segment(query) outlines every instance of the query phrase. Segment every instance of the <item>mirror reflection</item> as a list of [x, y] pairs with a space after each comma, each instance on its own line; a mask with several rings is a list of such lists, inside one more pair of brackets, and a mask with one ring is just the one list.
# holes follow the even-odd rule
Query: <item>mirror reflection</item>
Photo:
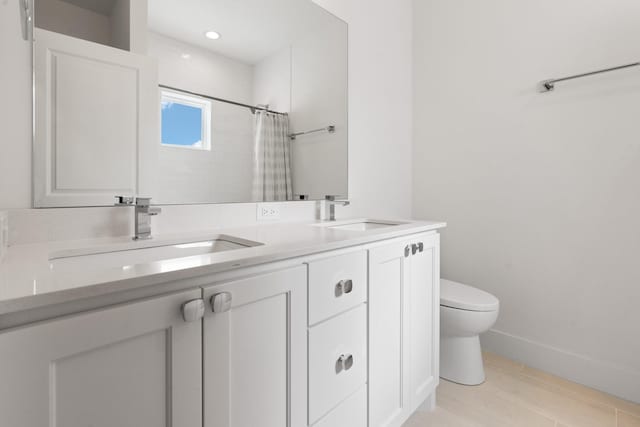
[[[35, 206], [82, 206], [110, 204], [114, 194], [151, 196], [154, 204], [217, 203], [324, 199], [326, 195], [347, 196], [347, 25], [309, 0], [149, 0], [146, 9], [126, 0], [97, 0], [89, 2], [55, 0], [36, 9], [34, 60], [36, 91], [35, 186]], [[62, 16], [86, 19], [90, 16], [110, 31], [104, 35], [70, 25], [58, 25]], [[130, 23], [145, 20], [142, 30]], [[128, 26], [121, 22], [128, 12]]]

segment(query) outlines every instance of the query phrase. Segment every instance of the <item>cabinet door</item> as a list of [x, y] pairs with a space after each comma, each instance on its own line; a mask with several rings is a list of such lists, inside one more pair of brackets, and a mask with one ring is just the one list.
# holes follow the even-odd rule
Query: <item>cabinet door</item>
[[35, 116], [34, 164], [34, 202], [36, 207], [113, 205], [115, 194], [134, 195], [141, 193], [152, 194], [152, 177], [146, 171], [146, 164], [152, 165], [159, 143], [159, 107], [157, 83], [157, 67], [151, 58], [41, 29], [35, 29], [34, 42]]
[[409, 399], [410, 393], [409, 384], [406, 380], [406, 370], [409, 366], [409, 341], [410, 285], [411, 271], [409, 267], [410, 245], [408, 241], [398, 241], [369, 250], [369, 427], [390, 427], [400, 426], [410, 415]]
[[0, 411], [3, 426], [125, 427], [160, 426], [201, 427], [201, 345], [202, 321], [198, 320], [190, 323], [183, 321], [180, 308], [184, 302], [201, 298], [199, 291], [190, 291], [59, 319], [0, 333]]
[[439, 234], [423, 234], [411, 239], [412, 246], [417, 244], [418, 250], [409, 258], [411, 311], [410, 325], [411, 365], [408, 371], [410, 374], [411, 412], [413, 412], [434, 392], [439, 380], [439, 278]]
[[[207, 310], [204, 322], [204, 427], [306, 427], [307, 395], [307, 377], [306, 322], [307, 318], [306, 283], [306, 267], [300, 267], [262, 275], [207, 288], [204, 294]], [[218, 302], [215, 313], [211, 303], [212, 299]]]

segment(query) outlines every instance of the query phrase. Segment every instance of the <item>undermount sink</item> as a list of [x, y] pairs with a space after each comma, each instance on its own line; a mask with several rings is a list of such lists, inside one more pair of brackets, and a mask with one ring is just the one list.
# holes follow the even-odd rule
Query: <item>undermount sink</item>
[[219, 235], [214, 238], [200, 241], [175, 242], [159, 242], [149, 241], [134, 243], [118, 246], [57, 253], [50, 256], [50, 269], [57, 272], [70, 272], [89, 269], [96, 270], [120, 267], [125, 270], [137, 264], [168, 260], [253, 247], [263, 245], [260, 243], [225, 235]]
[[374, 220], [367, 219], [363, 220], [357, 220], [334, 222], [322, 223], [317, 225], [337, 230], [362, 231], [391, 227], [403, 224], [405, 224], [401, 222], [397, 222], [384, 220]]

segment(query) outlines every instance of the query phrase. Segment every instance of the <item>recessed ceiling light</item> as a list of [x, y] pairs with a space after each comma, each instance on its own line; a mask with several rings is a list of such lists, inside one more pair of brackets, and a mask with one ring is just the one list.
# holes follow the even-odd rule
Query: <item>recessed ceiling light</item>
[[205, 37], [212, 40], [216, 40], [220, 38], [221, 36], [218, 32], [214, 31], [208, 31], [205, 33]]
[[187, 53], [184, 53], [180, 56], [184, 59], [190, 59], [191, 55]]

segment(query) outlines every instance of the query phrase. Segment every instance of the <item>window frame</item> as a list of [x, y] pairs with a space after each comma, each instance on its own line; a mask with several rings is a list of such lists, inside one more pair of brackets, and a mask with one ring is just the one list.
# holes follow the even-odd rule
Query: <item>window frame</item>
[[[194, 150], [201, 151], [211, 151], [212, 140], [212, 101], [198, 96], [185, 93], [174, 90], [164, 89], [160, 89], [160, 107], [161, 111], [160, 124], [160, 145], [163, 147]], [[165, 100], [175, 103], [201, 109], [202, 119], [201, 121], [202, 125], [201, 131], [202, 141], [202, 146], [198, 147], [194, 146], [171, 144], [164, 143], [162, 135], [162, 106]]]

